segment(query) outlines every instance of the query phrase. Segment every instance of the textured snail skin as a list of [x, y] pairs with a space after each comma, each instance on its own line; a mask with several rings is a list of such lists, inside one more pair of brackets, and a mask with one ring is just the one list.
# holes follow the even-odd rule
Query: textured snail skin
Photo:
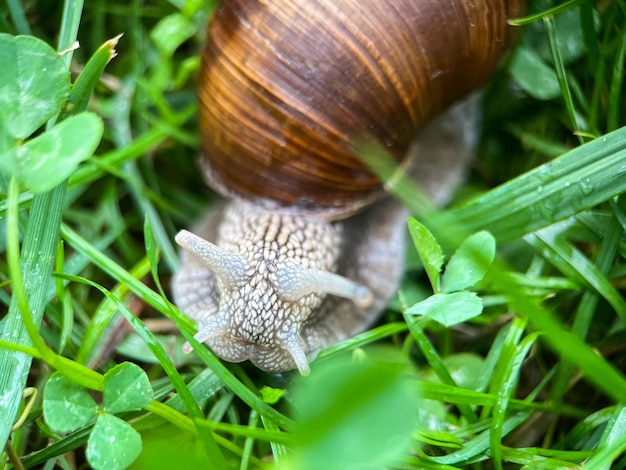
[[[209, 335], [207, 343], [213, 352], [228, 361], [237, 362], [249, 359], [259, 368], [270, 371], [283, 371], [298, 367], [303, 374], [308, 373], [308, 363], [320, 349], [362, 331], [384, 307], [396, 289], [402, 272], [404, 245], [404, 225], [398, 222], [405, 216], [404, 208], [392, 201], [384, 201], [368, 211], [341, 222], [332, 223], [289, 215], [271, 213], [245, 202], [231, 202], [213, 210], [194, 231], [199, 236], [215, 243], [230, 252], [243, 254], [247, 260], [246, 280], [233, 287], [223, 285], [213, 272], [192, 254], [184, 251], [182, 257], [183, 267], [177, 274], [173, 284], [175, 298], [179, 308], [198, 323], [200, 335]], [[278, 273], [284, 264], [293, 262], [311, 268], [334, 272], [368, 289], [374, 298], [368, 298], [360, 305], [353, 300], [316, 292], [288, 301], [281, 292]]]
[[[328, 222], [318, 218], [270, 211], [251, 203], [239, 201], [224, 202], [213, 208], [193, 230], [195, 234], [231, 253], [244, 255], [246, 267], [245, 279], [233, 288], [227, 287], [204, 261], [187, 251], [182, 252], [182, 266], [173, 279], [174, 297], [179, 308], [198, 324], [198, 339], [206, 342], [213, 352], [225, 360], [239, 362], [249, 359], [260, 369], [276, 372], [297, 368], [304, 374], [308, 373], [308, 363], [322, 349], [361, 332], [372, 324], [397, 290], [403, 270], [407, 209], [395, 200], [386, 198], [361, 213], [340, 221]], [[431, 158], [416, 160], [413, 169], [414, 177], [436, 203], [444, 203], [462, 179], [468, 164], [473, 157], [476, 138], [477, 96], [450, 109], [424, 129], [412, 147], [412, 152], [428, 154]], [[276, 274], [281, 264], [296, 261], [305, 267], [331, 271], [368, 289], [373, 298], [366, 305], [334, 295], [315, 293], [294, 301], [282, 297]]]
[[383, 199], [383, 187], [352, 151], [355, 142], [374, 140], [384, 145], [436, 204], [445, 202], [462, 177], [473, 152], [476, 100], [462, 104], [423, 127], [446, 107], [482, 84], [492, 71], [507, 43], [506, 18], [520, 13], [521, 0], [230, 0], [221, 2], [208, 29], [209, 40], [203, 54], [198, 87], [203, 154], [200, 164], [208, 184], [230, 200], [213, 208], [192, 232], [181, 231], [176, 240], [183, 248], [182, 267], [173, 280], [174, 299], [181, 310], [198, 323], [197, 341], [204, 342], [219, 356], [234, 363], [249, 359], [261, 369], [276, 372], [297, 368], [304, 375], [319, 350], [369, 328], [397, 290], [403, 268], [407, 210], [391, 199]]

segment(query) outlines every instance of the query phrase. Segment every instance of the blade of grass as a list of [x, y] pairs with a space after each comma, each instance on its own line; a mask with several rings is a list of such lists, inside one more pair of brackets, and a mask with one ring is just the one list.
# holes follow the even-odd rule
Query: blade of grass
[[[604, 279], [614, 262], [623, 232], [622, 228], [616, 216], [612, 218], [611, 224], [605, 234], [605, 238], [600, 246], [600, 249], [596, 263], [596, 267], [600, 276]], [[582, 338], [586, 338], [600, 295], [595, 291], [586, 290], [575, 313], [571, 331], [577, 334]], [[571, 364], [563, 363], [559, 367], [552, 389], [552, 397], [557, 400], [561, 400], [573, 372], [574, 368]]]
[[[589, 457], [590, 452], [578, 451], [580, 452], [558, 452], [559, 459], [542, 455], [549, 452], [541, 452], [545, 449], [536, 449], [532, 448], [528, 449], [513, 448], [503, 446], [503, 457], [510, 463], [529, 466], [526, 468], [540, 468], [543, 470], [566, 470], [572, 468], [576, 468], [577, 464]], [[566, 458], [570, 460], [561, 460]]]
[[[465, 443], [464, 447], [457, 451], [451, 453], [445, 456], [430, 457], [431, 460], [439, 463], [452, 465], [461, 463], [465, 463], [478, 456], [482, 456], [489, 449], [490, 439], [490, 430], [486, 430], [473, 439]], [[506, 419], [502, 426], [502, 436], [506, 436], [530, 417], [530, 413], [519, 413]]]
[[626, 60], [626, 33], [623, 33], [615, 59], [612, 80], [611, 78], [610, 93], [608, 100], [609, 106], [607, 111], [607, 130], [611, 131], [618, 128], [620, 120], [619, 121], [619, 116], [621, 109], [623, 84], [624, 80], [624, 63]]
[[[33, 205], [21, 252], [21, 269], [25, 291], [24, 296], [28, 298], [28, 309], [32, 315], [33, 322], [38, 326], [41, 322], [46, 301], [47, 286], [52, 282], [51, 274], [57, 245], [58, 233], [65, 193], [65, 185], [61, 185], [50, 192], [38, 195], [34, 198]], [[29, 371], [32, 358], [22, 353], [0, 348], [0, 394], [3, 398], [0, 408], [0, 448], [4, 448], [21, 399], [22, 393]], [[21, 344], [30, 345], [30, 340], [22, 319], [17, 295], [13, 295], [6, 320], [2, 339]], [[17, 232], [16, 221], [7, 224], [8, 230]]]
[[500, 266], [500, 274], [494, 278], [494, 282], [502, 293], [508, 296], [512, 309], [528, 317], [532, 325], [543, 333], [542, 338], [565, 360], [576, 365], [597, 388], [618, 402], [624, 401], [626, 397], [626, 378], [623, 373], [612, 366], [581, 339], [576, 335], [567, 330], [550, 310], [540, 304], [539, 300], [526, 295], [504, 269]]
[[598, 45], [598, 39], [594, 24], [594, 11], [591, 2], [584, 1], [578, 7], [583, 39], [586, 51], [585, 57], [589, 64], [588, 70], [592, 72], [596, 71], [598, 66], [600, 53]]
[[[609, 280], [603, 275], [602, 271], [569, 242], [559, 235], [558, 226], [552, 226], [525, 237], [527, 241], [541, 253], [553, 264], [569, 277], [578, 278], [582, 277], [584, 281], [606, 300], [613, 308], [626, 326], [626, 301]], [[621, 226], [617, 232], [621, 238]], [[614, 257], [606, 261], [612, 263]]]
[[623, 433], [614, 441], [605, 447], [603, 447], [599, 450], [590, 458], [585, 463], [584, 469], [588, 470], [603, 470], [613, 468], [612, 463], [626, 451], [626, 433]]
[[[423, 329], [424, 322], [412, 315], [405, 314], [404, 317], [410, 332], [421, 352], [441, 382], [448, 385], [457, 387], [457, 385], [437, 351], [428, 339]], [[476, 423], [478, 418], [472, 408], [464, 404], [458, 404], [457, 407], [465, 419], [470, 423]]]
[[622, 128], [579, 147], [554, 160], [516, 178], [500, 186], [480, 197], [460, 207], [449, 210], [435, 219], [452, 220], [459, 225], [464, 225], [470, 233], [482, 229], [487, 229], [501, 242], [511, 241], [531, 232], [598, 205], [626, 190], [626, 128]]
[[553, 16], [568, 10], [581, 3], [586, 3], [587, 0], [569, 0], [557, 6], [543, 11], [538, 13], [526, 16], [521, 18], [511, 19], [507, 22], [512, 25], [519, 26], [525, 25], [536, 22], [543, 19], [548, 16]]
[[[270, 444], [272, 451], [273, 459], [276, 465], [280, 465], [286, 461], [288, 454], [287, 447], [282, 443], [272, 441]], [[261, 420], [265, 430], [270, 431], [279, 432], [278, 426], [276, 422], [270, 419], [265, 418], [261, 415]]]
[[[521, 367], [526, 355], [537, 338], [537, 334], [531, 334], [525, 338], [513, 348], [506, 348], [505, 364], [505, 373], [501, 375], [499, 382], [494, 381], [497, 391], [497, 400], [494, 407], [491, 426], [490, 445], [491, 456], [496, 469], [503, 469], [502, 460], [502, 431], [504, 424], [511, 397], [515, 391]], [[522, 328], [525, 328], [525, 322], [520, 322]]]
[[566, 108], [570, 119], [573, 131], [577, 134], [579, 141], [582, 145], [585, 141], [583, 137], [579, 132], [585, 130], [576, 118], [577, 114], [575, 110], [571, 92], [568, 82], [568, 78], [565, 71], [565, 67], [561, 56], [561, 52], [558, 45], [557, 34], [553, 16], [547, 16], [543, 18], [548, 37], [551, 51], [559, 85], [564, 99]]
[[[597, 454], [593, 457], [598, 459], [597, 463], [592, 461], [592, 465], [596, 464], [603, 470], [610, 470], [612, 462], [626, 449], [626, 404], [620, 403], [616, 408], [604, 431], [598, 446], [606, 452]], [[602, 461], [604, 457], [606, 463], [602, 467]]]
[[7, 0], [7, 5], [9, 9], [12, 19], [18, 34], [25, 35], [32, 35], [31, 29], [26, 17], [24, 10], [20, 1], [18, 0]]
[[[249, 463], [253, 455], [252, 453], [255, 440], [251, 437], [247, 437], [244, 443], [243, 452], [242, 458], [240, 464], [240, 470], [247, 470], [249, 467]], [[248, 421], [248, 427], [257, 428], [259, 419], [259, 415], [256, 411], [252, 410], [249, 416]]]
[[369, 142], [356, 143], [353, 148], [376, 175], [386, 183], [386, 187], [409, 207], [415, 216], [435, 234], [437, 240], [444, 246], [456, 246], [471, 233], [481, 230], [487, 230], [495, 236], [499, 243], [510, 241], [598, 205], [626, 191], [626, 128], [622, 128], [578, 147], [558, 158], [536, 168], [458, 207], [436, 213], [433, 206], [409, 177], [398, 170], [396, 162], [382, 146]]

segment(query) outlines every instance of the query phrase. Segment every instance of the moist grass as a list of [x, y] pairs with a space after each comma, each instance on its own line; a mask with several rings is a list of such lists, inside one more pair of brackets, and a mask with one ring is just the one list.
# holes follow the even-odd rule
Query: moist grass
[[[99, 148], [73, 167], [62, 156], [54, 168], [69, 173], [51, 191], [22, 173], [3, 171], [0, 177], [0, 333], [0, 464], [5, 468], [177, 468], [181, 467], [230, 468], [621, 468], [626, 467], [626, 304], [625, 300], [626, 140], [623, 69], [626, 52], [626, 9], [623, 2], [532, 2], [526, 18], [517, 20], [518, 41], [483, 94], [481, 144], [472, 173], [449, 208], [438, 212], [426, 207], [410, 182], [400, 181], [396, 189], [413, 211], [407, 269], [401, 290], [375, 328], [323, 351], [305, 380], [292, 373], [266, 374], [245, 364], [225, 364], [198, 343], [191, 355], [181, 354], [184, 341], [193, 341], [194, 325], [170, 303], [169, 281], [179, 262], [172, 235], [195, 220], [218, 199], [204, 184], [196, 164], [199, 147], [195, 85], [207, 18], [215, 6], [210, 2], [156, 1], [22, 2], [8, 0], [6, 12], [0, 9], [0, 32], [35, 36], [61, 52], [78, 40], [81, 47], [60, 57], [76, 84], [65, 97], [70, 103], [27, 141], [86, 110], [100, 117], [104, 125]], [[15, 143], [0, 138], [0, 151]]]

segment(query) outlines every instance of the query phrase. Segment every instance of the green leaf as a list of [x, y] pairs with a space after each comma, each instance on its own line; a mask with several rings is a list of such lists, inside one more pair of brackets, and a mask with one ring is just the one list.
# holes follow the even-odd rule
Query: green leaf
[[202, 469], [219, 468], [210, 460], [205, 451], [201, 439], [189, 433], [184, 432], [169, 423], [164, 425], [142, 430], [141, 434], [142, 440], [142, 449], [141, 454], [133, 464], [133, 470], [176, 469]]
[[530, 49], [523, 48], [519, 48], [513, 60], [509, 69], [515, 81], [530, 95], [539, 100], [546, 100], [553, 99], [560, 96], [560, 90], [555, 71]]
[[98, 406], [87, 390], [87, 389], [69, 380], [58, 372], [55, 372], [49, 379], [44, 389], [43, 410], [44, 419], [51, 428], [58, 432], [64, 433], [74, 431], [81, 428], [90, 422], [96, 415], [98, 410]]
[[415, 246], [434, 291], [437, 292], [439, 284], [439, 276], [444, 259], [443, 253], [441, 248], [432, 234], [426, 227], [413, 218], [408, 218], [408, 227]]
[[489, 232], [481, 231], [471, 235], [464, 241], [453, 255], [448, 263], [444, 274], [442, 278], [442, 292], [446, 293], [455, 292], [467, 289], [471, 287], [483, 278], [494, 259], [495, 255], [495, 239]]
[[263, 386], [259, 392], [264, 402], [272, 405], [275, 404], [285, 395], [286, 391], [287, 390], [279, 388], [275, 388], [268, 386]]
[[[480, 380], [484, 372], [485, 362], [483, 358], [476, 354], [472, 353], [460, 353], [453, 354], [442, 359], [443, 362], [448, 372], [457, 386], [462, 388], [474, 390], [478, 389]], [[440, 380], [433, 369], [428, 369], [423, 372], [424, 380], [431, 382], [439, 382]]]
[[99, 82], [101, 76], [109, 62], [115, 57], [117, 53], [115, 49], [121, 36], [119, 35], [104, 42], [96, 51], [84, 66], [81, 72], [76, 79], [72, 87], [67, 101], [64, 108], [60, 113], [59, 120], [63, 120], [72, 115], [78, 115], [86, 110], [93, 91], [96, 86]]
[[409, 449], [412, 433], [417, 425], [419, 400], [408, 368], [395, 357], [386, 357], [379, 351], [375, 351], [363, 362], [348, 361], [345, 357], [335, 361], [324, 362], [313, 368], [310, 377], [297, 383], [293, 392], [293, 404], [297, 410], [299, 426], [296, 435], [300, 443], [292, 466], [287, 468], [310, 469], [383, 469]]
[[153, 390], [146, 374], [140, 367], [132, 363], [125, 362], [110, 369], [104, 376], [103, 406], [110, 413], [139, 410], [148, 405], [153, 399]]
[[23, 144], [9, 149], [0, 155], [0, 172], [10, 175], [15, 175], [22, 186], [35, 193], [48, 191], [62, 182], [74, 172], [79, 163], [92, 156], [100, 141], [103, 131], [103, 124], [99, 117], [91, 113], [83, 113], [67, 119], [41, 135]]
[[167, 56], [171, 56], [176, 49], [185, 41], [191, 37], [196, 33], [196, 26], [184, 15], [177, 13], [163, 17], [150, 33], [150, 37], [162, 53]]
[[87, 449], [86, 453], [89, 464], [96, 470], [114, 470], [128, 468], [141, 452], [142, 445], [139, 433], [126, 422], [110, 414], [102, 414], [98, 418], [87, 443]]
[[405, 313], [416, 315], [422, 315], [432, 319], [448, 327], [460, 323], [464, 322], [481, 314], [483, 308], [481, 299], [475, 293], [465, 291], [447, 294], [436, 294], [423, 301], [416, 304], [407, 309]]
[[25, 139], [38, 129], [49, 119], [58, 113], [68, 96], [70, 87], [70, 77], [69, 72], [54, 50], [46, 43], [34, 37], [28, 36], [16, 36], [0, 33], [0, 105], [0, 134], [8, 134], [18, 140]]

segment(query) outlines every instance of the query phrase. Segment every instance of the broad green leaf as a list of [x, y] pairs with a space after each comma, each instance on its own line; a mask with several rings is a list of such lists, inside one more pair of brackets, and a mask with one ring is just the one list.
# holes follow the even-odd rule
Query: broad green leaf
[[370, 351], [366, 360], [358, 362], [348, 360], [344, 357], [334, 361], [325, 362], [313, 368], [309, 378], [295, 385], [292, 398], [298, 419], [299, 427], [295, 435], [300, 444], [295, 450], [295, 460], [289, 468], [308, 469], [378, 469], [387, 467], [409, 449], [413, 430], [417, 427], [419, 399], [408, 367], [397, 361], [398, 357], [388, 358]]
[[442, 277], [442, 284], [441, 291], [445, 293], [455, 292], [467, 289], [471, 287], [483, 278], [494, 259], [495, 255], [495, 239], [491, 234], [485, 231], [481, 231], [469, 236], [460, 246], [452, 256], [446, 267], [444, 275]]
[[185, 41], [191, 37], [196, 33], [196, 26], [184, 15], [177, 13], [163, 17], [150, 33], [150, 37], [155, 44], [163, 54], [169, 56]]
[[546, 100], [553, 99], [560, 96], [560, 90], [555, 71], [530, 49], [519, 48], [514, 57], [509, 69], [515, 81], [530, 95], [540, 100]]
[[268, 386], [263, 386], [259, 392], [264, 402], [271, 404], [276, 404], [285, 394], [287, 390], [279, 388], [275, 388]]
[[408, 224], [409, 230], [415, 246], [434, 291], [437, 292], [439, 285], [439, 276], [444, 259], [443, 253], [441, 248], [430, 231], [414, 218], [408, 218]]
[[140, 367], [132, 363], [124, 362], [110, 369], [104, 376], [103, 406], [110, 413], [139, 410], [148, 405], [153, 399], [153, 390], [146, 374]]
[[[472, 353], [460, 353], [450, 355], [442, 359], [445, 366], [457, 386], [466, 389], [476, 390], [484, 370], [484, 366], [485, 362], [483, 358], [476, 354]], [[427, 369], [423, 374], [424, 380], [432, 382], [439, 382], [440, 380], [432, 369]]]
[[422, 315], [432, 319], [448, 327], [466, 321], [479, 315], [482, 313], [482, 301], [475, 293], [464, 291], [447, 294], [436, 294], [423, 301], [416, 304], [407, 309], [405, 313], [416, 315]]
[[99, 117], [91, 113], [82, 113], [65, 120], [46, 132], [37, 137], [0, 154], [0, 172], [9, 175], [15, 175], [22, 186], [35, 193], [45, 192], [58, 185], [72, 174], [81, 162], [92, 156], [100, 141], [103, 131], [103, 124]]
[[0, 33], [0, 113], [0, 134], [8, 134], [17, 140], [25, 139], [38, 129], [49, 119], [58, 113], [68, 96], [70, 87], [70, 73], [54, 50], [47, 44], [39, 39], [29, 36], [16, 36]]
[[71, 381], [56, 371], [49, 379], [44, 389], [43, 410], [44, 419], [51, 428], [58, 432], [64, 433], [74, 431], [83, 427], [91, 421], [96, 415], [98, 410], [98, 406], [87, 390], [87, 389]]
[[130, 425], [124, 421], [110, 414], [106, 413], [99, 416], [88, 440], [86, 453], [89, 464], [96, 470], [113, 470], [124, 469], [131, 465], [141, 452], [142, 444], [140, 434]]
[[170, 423], [141, 431], [142, 443], [142, 452], [133, 465], [133, 470], [176, 469], [205, 469], [216, 468], [205, 452], [202, 441], [196, 436], [182, 431]]

